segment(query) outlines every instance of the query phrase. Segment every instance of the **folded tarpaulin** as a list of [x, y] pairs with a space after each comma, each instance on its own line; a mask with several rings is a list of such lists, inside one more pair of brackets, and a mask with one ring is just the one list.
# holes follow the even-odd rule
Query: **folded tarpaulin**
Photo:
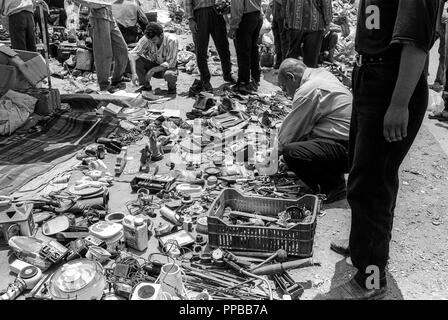
[[148, 101], [141, 99], [129, 97], [116, 96], [111, 94], [61, 94], [61, 103], [68, 103], [73, 109], [82, 110], [91, 110], [100, 106], [105, 106], [111, 103], [121, 107], [128, 108], [136, 107], [145, 108], [149, 105]]
[[101, 137], [106, 137], [114, 131], [118, 125], [118, 121], [111, 119], [103, 120], [77, 145], [72, 145], [68, 144], [60, 147], [53, 147], [65, 143], [73, 143], [83, 136], [92, 126], [96, 122], [98, 118], [94, 112], [72, 112], [68, 113], [55, 115], [47, 124], [41, 132], [22, 134], [21, 135], [15, 134], [9, 138], [0, 139], [0, 195], [8, 195], [16, 191], [26, 183], [32, 179], [47, 172], [58, 164], [70, 159], [74, 154], [86, 146], [95, 142], [96, 138]]

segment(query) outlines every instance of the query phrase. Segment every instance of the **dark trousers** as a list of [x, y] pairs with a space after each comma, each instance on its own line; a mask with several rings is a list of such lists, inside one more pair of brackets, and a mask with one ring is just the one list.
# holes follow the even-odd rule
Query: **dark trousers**
[[410, 102], [409, 109], [408, 135], [402, 142], [388, 143], [383, 136], [383, 120], [391, 99], [398, 75], [399, 62], [388, 64], [367, 64], [360, 67], [355, 67], [353, 74], [353, 89], [354, 95], [349, 146], [349, 159], [350, 171], [348, 180], [347, 197], [352, 213], [350, 240], [350, 253], [353, 264], [358, 270], [357, 276], [361, 279], [366, 279], [366, 268], [371, 265], [379, 267], [381, 278], [385, 278], [385, 270], [389, 255], [389, 245], [390, 241], [397, 195], [399, 187], [399, 167], [407, 154], [419, 130], [426, 111], [428, 99], [427, 77], [425, 72], [420, 79]]
[[[160, 65], [147, 59], [141, 57], [136, 60], [136, 72], [138, 76], [140, 85], [144, 87], [149, 88], [151, 84], [147, 82], [146, 78], [146, 74], [153, 68]], [[153, 78], [164, 79], [167, 81], [168, 89], [176, 89], [178, 74], [177, 69], [168, 69], [168, 70], [155, 73]]]
[[11, 41], [11, 47], [14, 49], [36, 52], [35, 25], [34, 20], [33, 13], [26, 11], [23, 11], [16, 13], [9, 16], [9, 30]]
[[137, 26], [133, 27], [125, 27], [122, 25], [118, 23], [116, 24], [118, 25], [120, 32], [121, 32], [126, 43], [126, 44], [130, 44], [137, 43], [138, 41], [139, 31]]
[[261, 72], [259, 62], [259, 49], [257, 44], [260, 32], [263, 22], [260, 12], [252, 12], [247, 14], [244, 14], [240, 23], [239, 27], [236, 31], [235, 36], [235, 46], [238, 64], [238, 82], [243, 83], [249, 83], [252, 75], [253, 81], [260, 82]]
[[197, 24], [198, 32], [192, 36], [195, 43], [198, 67], [202, 81], [206, 83], [210, 81], [211, 77], [207, 62], [208, 58], [208, 49], [210, 36], [212, 37], [221, 61], [221, 64], [224, 77], [231, 74], [231, 65], [229, 45], [227, 34], [226, 23], [222, 15], [218, 15], [212, 6], [211, 7], [197, 9], [194, 13], [195, 20]]
[[283, 150], [283, 158], [290, 169], [294, 171], [299, 178], [310, 188], [314, 191], [328, 194], [334, 188], [341, 185], [341, 183], [345, 183], [344, 174], [348, 172], [348, 143], [335, 141], [328, 139], [315, 139], [307, 141], [295, 142], [285, 146]]
[[314, 68], [318, 68], [318, 61], [323, 39], [323, 31], [305, 31], [290, 29], [289, 32], [289, 50], [287, 56], [289, 58], [293, 58], [297, 59], [299, 56], [303, 57], [303, 61], [307, 67]]
[[272, 28], [274, 39], [276, 57], [276, 61], [275, 66], [278, 68], [284, 59], [285, 59], [289, 49], [289, 36], [287, 31], [284, 25], [284, 18], [281, 17], [281, 9], [282, 9], [281, 5], [274, 1]]

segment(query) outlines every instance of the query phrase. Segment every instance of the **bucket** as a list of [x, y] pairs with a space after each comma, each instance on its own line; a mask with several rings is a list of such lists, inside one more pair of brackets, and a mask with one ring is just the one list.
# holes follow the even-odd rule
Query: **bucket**
[[181, 270], [179, 266], [173, 263], [162, 265], [159, 281], [161, 284], [161, 288], [163, 292], [166, 292], [173, 296], [181, 296], [183, 293], [183, 286], [182, 279]]
[[111, 213], [105, 216], [105, 221], [116, 223], [122, 223], [122, 222], [126, 215], [124, 213], [120, 212], [113, 212], [115, 213]]
[[96, 223], [89, 227], [89, 233], [98, 238], [102, 240], [106, 243], [107, 247], [106, 249], [109, 253], [114, 254], [118, 252], [124, 248], [124, 234], [123, 227], [121, 224], [104, 221], [99, 221], [101, 222]]

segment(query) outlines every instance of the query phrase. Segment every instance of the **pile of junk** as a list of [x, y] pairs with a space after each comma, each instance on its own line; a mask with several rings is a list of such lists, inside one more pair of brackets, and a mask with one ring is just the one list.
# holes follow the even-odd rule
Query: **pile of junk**
[[[0, 254], [8, 249], [9, 284], [1, 288], [0, 300], [28, 299], [37, 300], [298, 300], [307, 288], [295, 279], [292, 270], [320, 266], [313, 258], [314, 235], [325, 195], [315, 195], [279, 161], [277, 142], [278, 127], [291, 109], [291, 101], [282, 93], [241, 95], [224, 86], [208, 93], [193, 85], [189, 92], [194, 101], [192, 110], [183, 116], [180, 111], [157, 106], [164, 99], [151, 93], [143, 98], [133, 96], [130, 103], [120, 105], [119, 96], [96, 107], [95, 114], [99, 119], [75, 142], [47, 146], [50, 152], [63, 148], [76, 151], [63, 167], [56, 167], [10, 194], [0, 196]], [[56, 107], [48, 109], [51, 85], [47, 70], [48, 62], [36, 55], [30, 56], [0, 47], [0, 58], [5, 60], [4, 67], [25, 86], [10, 88], [5, 82], [0, 107], [15, 106], [26, 118], [33, 112], [44, 115], [52, 114], [68, 101], [58, 97]], [[76, 26], [78, 43], [69, 31], [53, 28], [50, 34], [50, 50], [69, 73], [84, 64], [88, 73], [93, 65], [90, 39]], [[345, 59], [351, 60], [351, 25], [347, 25], [355, 12], [351, 1], [339, 0], [336, 9], [346, 34]], [[96, 137], [93, 144], [85, 146], [80, 143], [88, 135], [92, 136], [99, 122], [118, 123], [111, 134]], [[179, 56], [180, 63], [186, 72], [195, 73], [194, 47], [188, 46]], [[333, 63], [330, 70], [344, 79], [349, 79], [349, 71]], [[50, 92], [35, 92], [37, 83], [48, 77]], [[3, 134], [11, 134], [18, 125], [11, 122]], [[185, 20], [181, 10], [171, 9], [179, 20]], [[37, 70], [35, 75], [26, 72], [27, 68]], [[73, 95], [71, 99], [82, 100], [80, 96]]]
[[291, 108], [291, 102], [280, 93], [240, 96], [229, 89], [212, 95], [204, 91], [197, 95], [192, 110], [184, 121], [175, 110], [140, 107], [123, 108], [111, 103], [98, 108], [97, 113], [119, 119], [117, 130], [78, 151], [72, 160], [73, 164], [60, 171], [46, 173], [44, 186], [25, 187], [25, 192], [0, 197], [0, 246], [9, 250], [9, 270], [14, 279], [0, 294], [0, 299], [11, 300], [18, 297], [28, 299], [184, 300], [299, 299], [305, 289], [303, 284], [294, 280], [289, 270], [320, 265], [313, 258], [314, 235], [324, 196], [309, 193], [297, 177], [279, 164], [276, 142], [276, 129]]

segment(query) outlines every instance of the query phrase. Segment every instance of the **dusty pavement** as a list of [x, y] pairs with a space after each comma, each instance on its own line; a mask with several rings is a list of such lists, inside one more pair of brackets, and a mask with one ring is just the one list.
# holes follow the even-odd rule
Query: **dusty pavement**
[[[448, 172], [448, 124], [426, 119], [414, 145], [401, 168], [400, 177], [400, 191], [396, 210], [388, 276], [390, 290], [386, 299], [448, 299]], [[350, 225], [350, 212], [345, 200], [324, 208], [326, 213], [318, 219], [314, 251], [314, 260], [322, 263], [321, 267], [316, 267], [290, 272], [296, 280], [303, 283], [307, 289], [301, 299], [313, 299], [317, 294], [322, 293], [350, 278], [354, 271], [344, 258], [328, 249], [332, 239], [348, 237]], [[194, 100], [185, 96], [193, 81], [193, 77], [182, 72], [179, 78], [177, 98], [164, 104], [163, 108], [190, 110]], [[111, 206], [112, 210], [120, 210], [124, 208], [123, 202], [131, 199], [129, 184], [118, 183], [112, 188]], [[272, 71], [265, 74], [261, 84], [260, 92], [269, 93], [280, 89], [270, 82], [275, 82], [275, 75]], [[13, 277], [4, 278], [8, 267], [6, 263], [0, 263], [0, 288], [4, 288]], [[435, 74], [438, 59], [436, 47], [431, 57], [431, 73]], [[216, 88], [223, 83], [222, 77], [212, 77], [212, 83]], [[191, 40], [190, 36], [179, 36], [182, 47]], [[157, 80], [153, 86], [165, 89], [165, 82]], [[151, 238], [149, 251], [155, 251], [156, 242]], [[6, 252], [0, 252], [0, 261], [6, 262]], [[64, 83], [59, 80], [54, 81], [63, 89]], [[232, 47], [232, 57], [236, 56]], [[128, 91], [135, 89], [129, 86]], [[134, 147], [136, 152], [140, 147]]]

